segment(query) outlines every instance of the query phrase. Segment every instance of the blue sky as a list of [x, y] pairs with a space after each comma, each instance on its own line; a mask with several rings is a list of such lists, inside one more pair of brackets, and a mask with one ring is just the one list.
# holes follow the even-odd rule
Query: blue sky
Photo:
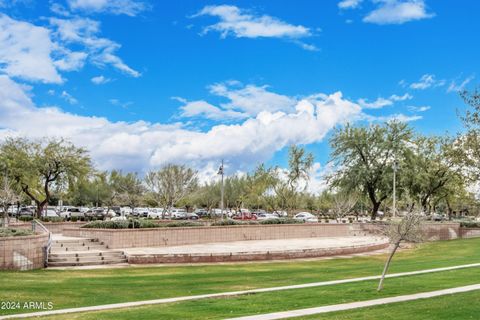
[[261, 160], [273, 165], [286, 165], [285, 149], [291, 143], [303, 144], [315, 154], [317, 162], [314, 175], [320, 176], [328, 159], [328, 137], [333, 127], [347, 121], [365, 123], [397, 118], [406, 121], [425, 134], [441, 134], [461, 130], [455, 110], [465, 108], [456, 91], [475, 86], [479, 70], [478, 15], [480, 4], [475, 1], [392, 0], [272, 1], [182, 1], [176, 2], [144, 0], [18, 0], [14, 1], [0, 0], [0, 136], [23, 135], [35, 138], [43, 136], [63, 136], [89, 149], [97, 165], [102, 169], [120, 168], [126, 171], [144, 172], [168, 162], [186, 163], [195, 167], [206, 177], [211, 176], [221, 158], [225, 158], [232, 172], [249, 170]]

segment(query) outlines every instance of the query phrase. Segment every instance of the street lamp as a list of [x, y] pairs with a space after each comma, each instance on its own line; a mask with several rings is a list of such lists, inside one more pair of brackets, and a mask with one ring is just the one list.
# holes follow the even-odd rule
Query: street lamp
[[221, 165], [222, 166], [220, 166], [217, 174], [221, 175], [221, 216], [223, 220], [224, 204], [224, 161], [222, 158]]

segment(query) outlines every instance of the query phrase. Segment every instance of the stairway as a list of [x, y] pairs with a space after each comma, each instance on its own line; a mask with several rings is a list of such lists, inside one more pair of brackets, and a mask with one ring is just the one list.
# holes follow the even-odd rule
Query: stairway
[[126, 257], [122, 251], [115, 250], [111, 250], [97, 239], [75, 238], [77, 239], [69, 239], [53, 240], [48, 259], [48, 267], [84, 266], [112, 264], [126, 263], [127, 261]]

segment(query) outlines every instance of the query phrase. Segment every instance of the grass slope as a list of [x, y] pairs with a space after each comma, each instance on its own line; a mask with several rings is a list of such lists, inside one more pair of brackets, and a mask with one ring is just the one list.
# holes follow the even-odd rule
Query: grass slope
[[[386, 256], [372, 256], [359, 258], [309, 261], [291, 261], [268, 263], [234, 264], [201, 266], [179, 266], [84, 270], [41, 270], [26, 272], [0, 272], [0, 301], [53, 301], [55, 309], [151, 299], [267, 287], [349, 278], [380, 274]], [[480, 239], [467, 239], [423, 244], [419, 248], [399, 253], [395, 258], [390, 273], [402, 272], [480, 262]], [[0, 314], [27, 312], [23, 310], [0, 310]]]

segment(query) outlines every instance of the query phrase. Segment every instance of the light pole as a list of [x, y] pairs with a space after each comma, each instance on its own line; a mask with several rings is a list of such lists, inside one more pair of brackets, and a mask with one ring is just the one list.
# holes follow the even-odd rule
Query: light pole
[[224, 161], [222, 158], [220, 169], [219, 167], [218, 174], [222, 175], [221, 176], [221, 204], [220, 202], [221, 208], [221, 216], [223, 220], [224, 204]]
[[395, 217], [396, 215], [396, 174], [398, 167], [398, 163], [395, 157], [393, 165], [393, 210], [392, 217]]

